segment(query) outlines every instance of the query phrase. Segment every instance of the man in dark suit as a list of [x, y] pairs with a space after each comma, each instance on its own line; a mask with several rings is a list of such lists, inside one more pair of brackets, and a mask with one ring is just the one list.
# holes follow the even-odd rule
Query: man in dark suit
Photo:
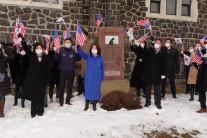
[[165, 42], [165, 47], [161, 49], [165, 52], [166, 52], [166, 57], [167, 63], [166, 68], [167, 66], [166, 74], [166, 78], [162, 80], [162, 87], [161, 91], [162, 93], [162, 98], [166, 98], [165, 97], [166, 90], [165, 92], [166, 85], [166, 83], [167, 77], [169, 79], [171, 87], [171, 91], [173, 98], [177, 98], [176, 95], [176, 89], [174, 80], [175, 78], [175, 73], [178, 74], [180, 70], [179, 55], [179, 51], [178, 53], [177, 49], [173, 48], [172, 45], [172, 40], [168, 38], [167, 38]]
[[147, 49], [145, 54], [144, 55], [145, 65], [142, 78], [146, 83], [146, 102], [145, 107], [149, 107], [151, 104], [151, 94], [152, 84], [154, 87], [154, 95], [155, 103], [158, 109], [162, 109], [161, 102], [161, 94], [160, 89], [161, 79], [164, 79], [165, 77], [164, 75], [166, 71], [166, 55], [161, 49], [161, 41], [160, 39], [156, 39], [154, 44], [154, 48], [151, 48]]

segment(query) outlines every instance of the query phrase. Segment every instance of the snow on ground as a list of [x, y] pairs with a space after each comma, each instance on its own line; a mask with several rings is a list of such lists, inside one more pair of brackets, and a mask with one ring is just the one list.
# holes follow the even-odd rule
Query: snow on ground
[[[197, 100], [198, 96], [195, 97], [196, 100], [192, 102], [189, 101], [189, 95], [179, 94], [177, 99], [173, 99], [171, 95], [166, 95], [166, 100], [162, 101], [162, 105], [163, 109], [158, 110], [154, 104], [152, 98], [152, 104], [150, 107], [139, 110], [135, 110], [127, 111], [126, 109], [122, 109], [117, 111], [112, 111], [108, 112], [100, 108], [100, 104], [97, 104], [98, 108], [95, 113], [92, 109], [92, 104], [88, 111], [83, 111], [85, 102], [83, 96], [75, 96], [72, 100], [72, 105], [65, 105], [61, 108], [57, 102], [49, 104], [48, 108], [45, 108], [44, 116], [40, 117], [38, 116], [34, 118], [30, 118], [30, 102], [26, 101], [24, 109], [20, 107], [20, 100], [18, 106], [14, 107], [13, 104], [13, 96], [11, 95], [7, 96], [5, 111], [6, 118], [0, 119], [0, 138], [62, 138], [88, 138], [86, 137], [94, 138], [98, 137], [117, 138], [127, 137], [131, 138], [144, 137], [144, 132], [159, 131], [166, 131], [168, 132], [170, 128], [175, 127], [179, 133], [185, 133], [190, 132], [194, 130], [197, 130], [202, 133], [196, 137], [202, 138], [207, 136], [207, 113], [201, 114], [194, 112], [200, 108], [199, 102]], [[142, 105], [144, 105], [144, 100], [142, 97]]]

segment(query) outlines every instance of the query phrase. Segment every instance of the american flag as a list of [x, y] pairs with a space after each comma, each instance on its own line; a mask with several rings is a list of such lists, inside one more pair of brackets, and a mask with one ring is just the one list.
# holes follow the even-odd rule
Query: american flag
[[151, 28], [149, 21], [149, 19], [144, 19], [146, 20], [141, 20], [137, 22], [137, 25], [143, 26], [149, 28]]
[[203, 46], [204, 46], [204, 42], [207, 37], [207, 35], [205, 35], [200, 41], [200, 42], [202, 45]]
[[71, 38], [71, 33], [68, 33], [66, 30], [65, 32], [64, 30], [63, 35], [64, 40], [67, 38]]
[[46, 35], [44, 35], [45, 40], [46, 44], [46, 50], [49, 50], [50, 40], [50, 36]]
[[149, 36], [149, 32], [146, 34], [138, 40], [135, 41], [135, 44], [139, 44], [146, 40]]
[[16, 24], [14, 28], [13, 39], [13, 40], [16, 45], [20, 45], [21, 43], [22, 42], [18, 42], [18, 34], [21, 33], [24, 38], [26, 33], [26, 28], [25, 27], [21, 21], [19, 17], [16, 21]]
[[80, 26], [79, 27], [79, 23], [78, 25], [77, 32], [78, 42], [80, 46], [84, 46], [85, 40], [86, 39], [84, 34]]
[[96, 23], [97, 27], [99, 27], [102, 21], [103, 16], [101, 15], [103, 14], [99, 14], [97, 20], [97, 25]]
[[58, 49], [60, 49], [60, 40], [58, 34], [57, 29], [55, 29], [55, 33], [54, 46], [55, 47]]
[[198, 64], [196, 65], [201, 65], [202, 64], [201, 60], [202, 56], [202, 53], [198, 50], [196, 50], [196, 55], [194, 56], [192, 61], [196, 63]]

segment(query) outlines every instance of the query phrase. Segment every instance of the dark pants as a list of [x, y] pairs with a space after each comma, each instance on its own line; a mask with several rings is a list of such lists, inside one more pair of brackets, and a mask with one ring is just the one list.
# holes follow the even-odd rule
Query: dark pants
[[81, 77], [81, 75], [78, 75], [78, 92], [80, 93], [84, 92], [84, 78]]
[[[141, 88], [143, 89], [143, 93], [146, 94], [146, 82], [144, 81], [140, 81], [139, 87], [137, 86], [134, 87], [136, 88], [139, 93]], [[141, 86], [141, 87], [140, 88], [140, 86]]]
[[[51, 80], [49, 91], [49, 97], [50, 99], [53, 98], [54, 86], [55, 85], [53, 80], [52, 82]], [[59, 98], [59, 84], [56, 84], [56, 98]]]
[[[19, 99], [20, 97], [20, 89], [22, 85], [23, 87], [23, 82], [25, 82], [20, 79], [18, 79], [17, 81], [16, 79], [15, 90], [15, 100]], [[22, 96], [22, 101], [26, 101], [25, 100]]]
[[31, 115], [34, 116], [37, 114], [38, 115], [43, 115], [44, 111], [44, 99], [40, 101], [34, 101], [36, 102], [32, 101], [31, 104]]
[[198, 88], [199, 98], [199, 100], [201, 108], [205, 108], [206, 110], [206, 91], [205, 91], [200, 88]]
[[66, 102], [70, 102], [70, 100], [72, 97], [72, 89], [74, 81], [74, 74], [76, 73], [72, 72], [60, 72], [60, 78], [59, 93], [60, 103], [63, 103], [64, 101], [64, 91], [66, 80], [67, 82], [67, 93]]
[[194, 94], [196, 90], [196, 85], [192, 84], [190, 86], [190, 94], [193, 95], [194, 95]]
[[151, 82], [147, 82], [146, 85], [146, 102], [147, 104], [151, 104], [151, 94], [152, 84], [154, 87], [154, 97], [155, 103], [156, 105], [160, 105], [161, 103], [161, 95], [160, 88], [160, 84], [154, 84]]
[[[187, 85], [189, 73], [189, 69], [185, 69], [185, 73], [186, 81], [186, 92], [190, 92], [190, 85], [188, 83]], [[187, 68], [187, 67], [186, 66], [186, 68]]]
[[[168, 78], [170, 82], [171, 90], [172, 95], [176, 95], [176, 90], [175, 85], [174, 78]], [[166, 92], [165, 88], [166, 90], [166, 82], [167, 78], [163, 79], [162, 80], [162, 86], [161, 90], [162, 94], [162, 97], [165, 97]]]

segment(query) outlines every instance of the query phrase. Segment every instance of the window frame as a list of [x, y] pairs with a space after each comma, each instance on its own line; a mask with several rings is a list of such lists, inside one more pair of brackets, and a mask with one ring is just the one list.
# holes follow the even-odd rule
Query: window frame
[[[186, 4], [183, 4], [182, 2], [181, 12], [181, 16], [187, 16], [187, 17], [191, 16], [191, 10], [192, 0], [190, 0], [190, 5]], [[182, 10], [183, 6], [188, 6], [189, 8], [189, 12], [188, 10], [189, 14], [190, 15], [182, 15]], [[183, 1], [184, 0], [182, 0], [182, 1]]]
[[160, 7], [161, 3], [161, 0], [159, 2], [153, 1], [155, 3], [159, 3], [159, 12], [151, 12], [151, 8], [152, 4], [151, 0], [150, 1], [150, 13], [160, 13], [160, 9], [161, 5]]
[[166, 12], [166, 0], [161, 0], [160, 7], [160, 13], [150, 13], [150, 4], [151, 0], [146, 0], [146, 7], [148, 7], [148, 11], [146, 11], [146, 17], [155, 18], [165, 19], [174, 20], [184, 21], [197, 22], [198, 16], [198, 1], [196, 0], [191, 0], [191, 1], [190, 14], [191, 12], [190, 16], [182, 16], [181, 7], [182, 9], [182, 0], [177, 0], [177, 2], [176, 15], [167, 15]]
[[[175, 14], [167, 14], [167, 2], [166, 2], [166, 15], [176, 15], [177, 14], [177, 0], [175, 0], [176, 2], [175, 3], [176, 6], [175, 6]], [[166, 0], [167, 1], [167, 0]]]
[[16, 5], [26, 6], [35, 7], [43, 8], [56, 9], [62, 9], [63, 7], [63, 0], [59, 0], [59, 4], [50, 3], [38, 2], [33, 2], [33, 0], [23, 1], [7, 0], [0, 0], [0, 4]]

